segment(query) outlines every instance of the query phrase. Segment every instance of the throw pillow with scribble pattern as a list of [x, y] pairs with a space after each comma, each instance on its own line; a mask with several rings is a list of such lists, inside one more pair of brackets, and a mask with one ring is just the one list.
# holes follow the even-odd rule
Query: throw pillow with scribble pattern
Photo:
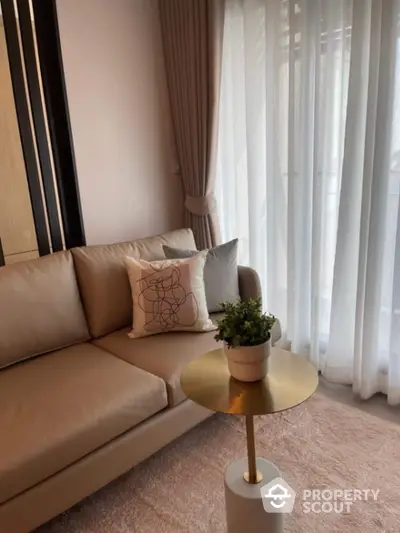
[[207, 308], [204, 283], [204, 267], [208, 251], [203, 251], [190, 258], [149, 262], [141, 259], [138, 260], [130, 257], [124, 258], [132, 291], [133, 307], [133, 329], [129, 336], [135, 338], [170, 331], [210, 331], [216, 329], [210, 319]]

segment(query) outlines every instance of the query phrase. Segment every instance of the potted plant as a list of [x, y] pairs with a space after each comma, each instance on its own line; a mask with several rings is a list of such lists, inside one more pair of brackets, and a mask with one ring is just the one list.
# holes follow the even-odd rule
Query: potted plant
[[217, 321], [218, 331], [215, 340], [224, 342], [224, 348], [228, 363], [229, 370], [232, 377], [242, 381], [253, 382], [264, 378], [267, 372], [267, 362], [270, 352], [270, 336], [271, 329], [276, 319], [272, 314], [262, 313], [262, 307], [261, 298], [246, 301], [226, 302], [221, 305], [224, 312], [224, 317]]

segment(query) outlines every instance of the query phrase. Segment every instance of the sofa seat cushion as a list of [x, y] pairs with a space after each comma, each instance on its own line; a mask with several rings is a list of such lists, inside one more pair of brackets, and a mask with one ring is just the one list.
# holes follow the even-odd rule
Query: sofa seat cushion
[[0, 448], [0, 503], [31, 487], [120, 435], [167, 406], [167, 392], [163, 380], [133, 366], [89, 343], [84, 343], [67, 348], [0, 370], [0, 425], [1, 429]]
[[215, 331], [206, 333], [188, 332], [170, 332], [142, 338], [132, 339], [127, 336], [131, 328], [125, 328], [98, 339], [92, 341], [95, 345], [148, 372], [163, 379], [166, 383], [168, 392], [168, 400], [171, 407], [180, 403], [186, 398], [180, 386], [180, 376], [185, 365], [194, 358], [208, 351], [216, 348], [220, 345], [214, 339]]

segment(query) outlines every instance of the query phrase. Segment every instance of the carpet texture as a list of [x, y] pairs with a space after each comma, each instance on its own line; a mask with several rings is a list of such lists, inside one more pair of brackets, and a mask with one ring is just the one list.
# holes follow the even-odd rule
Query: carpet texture
[[[286, 517], [285, 532], [296, 533], [400, 533], [400, 426], [334, 401], [320, 393], [304, 404], [286, 413], [256, 418], [256, 438], [258, 455], [268, 458], [277, 464], [287, 482], [297, 491], [310, 488], [319, 489], [380, 489], [378, 502], [354, 502], [349, 514], [303, 514], [300, 497], [296, 500], [294, 512]], [[246, 454], [244, 422], [239, 416], [215, 415], [114, 482], [54, 520], [38, 529], [37, 533], [225, 533], [223, 476], [227, 463]]]

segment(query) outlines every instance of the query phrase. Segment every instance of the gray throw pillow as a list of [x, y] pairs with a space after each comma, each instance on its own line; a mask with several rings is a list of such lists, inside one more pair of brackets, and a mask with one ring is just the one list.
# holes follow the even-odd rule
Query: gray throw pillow
[[[204, 269], [204, 277], [205, 289], [208, 311], [211, 313], [221, 311], [220, 303], [227, 301], [234, 301], [239, 298], [238, 274], [237, 265], [237, 257], [238, 239], [233, 240], [208, 250], [206, 262]], [[199, 251], [174, 248], [164, 245], [163, 249], [167, 259], [179, 259], [191, 257]]]

